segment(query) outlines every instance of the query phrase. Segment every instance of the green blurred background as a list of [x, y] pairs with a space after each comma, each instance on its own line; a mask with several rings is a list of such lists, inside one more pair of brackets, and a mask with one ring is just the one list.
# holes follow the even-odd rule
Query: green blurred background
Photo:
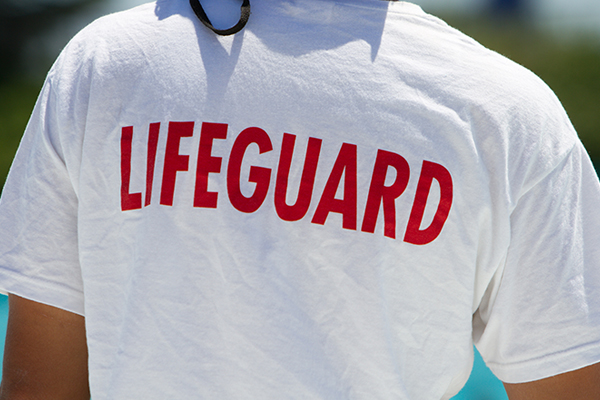
[[[552, 88], [561, 100], [590, 155], [598, 168], [600, 164], [600, 20], [600, 0], [528, 0], [475, 0], [413, 0], [427, 11], [442, 17], [450, 24], [478, 40], [486, 46], [510, 58], [535, 72]], [[7, 173], [46, 73], [57, 54], [69, 38], [88, 22], [103, 14], [141, 4], [145, 0], [0, 0], [0, 188], [4, 186]], [[477, 353], [474, 369], [468, 384], [454, 400], [502, 400], [507, 398], [501, 385], [485, 366]], [[570, 14], [563, 17], [555, 11], [553, 21], [545, 20], [532, 4], [555, 6], [561, 1], [569, 10], [579, 3], [581, 22]], [[0, 295], [0, 341], [1, 345], [6, 323], [6, 297]]]

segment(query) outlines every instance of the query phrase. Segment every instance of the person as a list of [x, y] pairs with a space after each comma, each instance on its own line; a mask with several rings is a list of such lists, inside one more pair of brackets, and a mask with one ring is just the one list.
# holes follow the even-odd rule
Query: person
[[[597, 399], [600, 394], [600, 183], [569, 119], [551, 90], [532, 73], [486, 48], [410, 3], [369, 0], [253, 0], [245, 28], [224, 37], [207, 28], [186, 0], [162, 0], [96, 20], [72, 39], [49, 72], [14, 161], [0, 202], [0, 283], [11, 296], [1, 398], [138, 399], [192, 398], [223, 399], [449, 399], [459, 391], [471, 372], [474, 342], [492, 371], [505, 383], [510, 399]], [[240, 2], [201, 3], [217, 30], [225, 31], [240, 17]], [[215, 15], [234, 4], [236, 13], [233, 23]]]

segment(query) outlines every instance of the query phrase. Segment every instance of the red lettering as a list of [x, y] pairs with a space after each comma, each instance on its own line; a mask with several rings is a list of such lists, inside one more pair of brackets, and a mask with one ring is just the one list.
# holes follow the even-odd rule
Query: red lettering
[[[417, 187], [415, 198], [409, 219], [404, 239], [404, 241], [410, 243], [418, 245], [423, 245], [431, 242], [437, 238], [441, 231], [447, 219], [451, 207], [453, 195], [453, 187], [451, 175], [447, 169], [440, 165], [429, 161], [424, 161], [422, 167], [421, 173]], [[434, 217], [429, 227], [420, 230], [420, 226], [423, 218], [425, 208], [430, 191], [433, 179], [437, 180], [440, 186], [440, 200]]]
[[226, 139], [228, 125], [220, 123], [210, 123], [204, 122], [202, 126], [199, 146], [198, 159], [196, 171], [196, 180], [194, 200], [194, 207], [216, 208], [217, 204], [218, 192], [208, 192], [208, 173], [221, 173], [221, 168], [222, 158], [211, 156], [213, 141], [215, 139]]
[[146, 181], [146, 187], [145, 202], [144, 206], [148, 206], [151, 202], [152, 190], [156, 156], [159, 134], [160, 127], [160, 123], [151, 123], [149, 128], [148, 147], [147, 158]]
[[287, 205], [286, 200], [290, 168], [292, 159], [296, 136], [290, 134], [284, 133], [281, 152], [277, 174], [274, 198], [274, 202], [277, 214], [282, 219], [286, 221], [296, 221], [302, 219], [306, 214], [310, 205], [322, 140], [314, 138], [309, 138], [305, 160], [296, 202], [292, 205]]
[[165, 155], [160, 204], [165, 205], [172, 206], [176, 179], [176, 175], [178, 171], [188, 171], [189, 156], [179, 154], [180, 141], [182, 137], [190, 137], [193, 135], [194, 121], [190, 122], [169, 122], [167, 142], [165, 151]]
[[227, 184], [229, 199], [234, 208], [242, 212], [249, 213], [255, 212], [261, 206], [265, 199], [267, 194], [270, 181], [271, 170], [267, 168], [254, 166], [250, 167], [249, 181], [257, 184], [251, 197], [246, 197], [241, 193], [240, 184], [241, 165], [245, 153], [248, 147], [252, 143], [257, 143], [260, 155], [273, 149], [271, 140], [265, 131], [256, 127], [251, 127], [242, 131], [238, 136], [232, 147], [227, 174]]
[[[385, 237], [396, 238], [396, 218], [395, 199], [402, 195], [408, 184], [410, 175], [410, 169], [406, 160], [398, 154], [382, 150], [378, 150], [365, 209], [365, 212], [361, 231], [365, 232], [374, 233], [378, 214], [381, 203], [383, 203], [384, 229], [384, 233]], [[389, 167], [393, 167], [396, 171], [396, 180], [389, 186], [385, 186], [386, 175]]]
[[[326, 184], [322, 195], [312, 220], [312, 223], [324, 225], [326, 218], [330, 212], [334, 212], [341, 213], [343, 217], [342, 227], [345, 229], [356, 230], [357, 210], [357, 146], [352, 144], [343, 143], [330, 175]], [[343, 175], [344, 173], [344, 192], [343, 199], [336, 199], [335, 196]]]
[[[443, 166], [429, 161], [423, 161], [422, 167], [404, 237], [405, 242], [417, 245], [424, 245], [432, 242], [439, 236], [448, 218], [453, 199], [453, 185], [451, 173]], [[378, 149], [374, 165], [361, 228], [361, 232], [374, 233], [379, 215], [382, 210], [384, 236], [396, 239], [396, 200], [406, 191], [410, 176], [410, 165], [400, 154]], [[270, 136], [262, 129], [255, 126], [242, 130], [232, 145], [227, 171], [227, 190], [231, 205], [240, 212], [253, 213], [261, 207], [267, 197], [272, 172], [270, 168], [253, 165], [249, 167], [248, 184], [255, 183], [253, 193], [248, 197], [242, 193], [241, 173], [247, 150], [253, 144], [257, 145], [259, 154], [272, 151], [273, 147]], [[322, 139], [309, 137], [295, 202], [289, 205], [287, 201], [290, 176], [296, 140], [295, 134], [283, 133], [274, 193], [274, 204], [277, 215], [284, 221], [298, 221], [306, 216], [311, 203], [322, 144]], [[323, 226], [331, 212], [341, 214], [343, 229], [357, 230], [357, 145], [343, 142], [324, 188], [311, 222]], [[223, 158], [212, 155], [214, 139], [227, 139], [228, 124], [203, 122], [201, 129], [197, 159], [193, 207], [217, 208], [218, 192], [208, 190], [210, 173], [221, 173]], [[160, 201], [161, 205], [172, 206], [177, 175], [181, 171], [189, 171], [189, 156], [180, 154], [181, 138], [193, 136], [195, 122], [183, 122], [169, 122], [165, 152]], [[133, 138], [133, 126], [122, 127], [120, 140], [121, 206], [122, 211], [142, 209], [142, 192], [130, 193]], [[149, 125], [146, 166], [146, 188], [144, 206], [151, 205], [153, 184], [161, 123], [156, 122]], [[434, 179], [439, 183], [439, 202], [429, 226], [421, 228], [426, 210], [433, 211], [433, 205], [428, 205]], [[391, 184], [385, 185], [390, 167], [394, 169], [396, 175]], [[299, 169], [294, 174], [296, 183]]]
[[141, 209], [142, 197], [141, 193], [130, 193], [129, 191], [131, 172], [132, 139], [133, 133], [133, 126], [122, 127], [121, 144], [120, 146], [121, 150], [121, 205], [122, 211], [137, 209]]

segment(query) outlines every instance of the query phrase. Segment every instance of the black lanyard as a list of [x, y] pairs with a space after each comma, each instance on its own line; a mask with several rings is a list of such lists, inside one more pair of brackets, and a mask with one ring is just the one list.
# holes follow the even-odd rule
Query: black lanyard
[[214, 27], [207, 16], [201, 5], [199, 0], [190, 0], [190, 4], [193, 10], [202, 23], [214, 32], [222, 36], [231, 35], [236, 33], [243, 29], [247, 22], [249, 18], [250, 14], [250, 4], [249, 0], [243, 0], [241, 8], [241, 15], [240, 19], [236, 25], [228, 29], [221, 30]]

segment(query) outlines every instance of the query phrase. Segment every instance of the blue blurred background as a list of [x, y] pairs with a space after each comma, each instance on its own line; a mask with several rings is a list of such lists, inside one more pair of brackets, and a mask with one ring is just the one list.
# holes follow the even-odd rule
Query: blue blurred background
[[[427, 12], [437, 15], [484, 44], [533, 70], [552, 87], [562, 101], [597, 167], [600, 162], [600, 0], [413, 0]], [[99, 16], [141, 4], [147, 0], [0, 0], [0, 189], [3, 185], [6, 174], [45, 74], [61, 48], [78, 30]], [[501, 382], [496, 379], [476, 352], [473, 370], [469, 382], [453, 400], [496, 400], [507, 399]], [[4, 342], [7, 314], [7, 298], [0, 295], [0, 345]]]

